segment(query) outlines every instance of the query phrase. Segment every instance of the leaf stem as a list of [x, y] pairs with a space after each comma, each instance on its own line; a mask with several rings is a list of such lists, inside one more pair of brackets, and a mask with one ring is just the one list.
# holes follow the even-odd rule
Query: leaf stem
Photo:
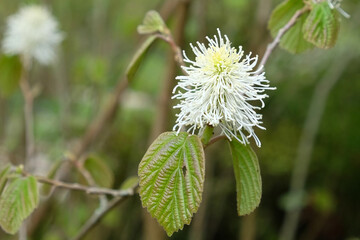
[[218, 135], [218, 136], [211, 138], [209, 142], [208, 143], [204, 145], [204, 149], [205, 149], [209, 146], [215, 143], [220, 140], [228, 138], [224, 135]]

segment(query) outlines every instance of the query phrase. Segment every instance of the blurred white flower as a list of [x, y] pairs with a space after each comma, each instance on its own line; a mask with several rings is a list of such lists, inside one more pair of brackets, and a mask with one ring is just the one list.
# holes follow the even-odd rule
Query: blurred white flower
[[[262, 115], [254, 111], [264, 107], [263, 99], [268, 96], [263, 92], [267, 89], [274, 89], [269, 86], [262, 70], [253, 70], [257, 63], [258, 57], [251, 57], [251, 53], [243, 58], [244, 54], [241, 46], [238, 50], [231, 46], [231, 43], [225, 34], [224, 39], [218, 28], [218, 37], [214, 35], [214, 39], [207, 38], [209, 43], [207, 48], [204, 44], [197, 42], [197, 48], [190, 44], [193, 51], [196, 56], [195, 61], [190, 60], [183, 51], [185, 62], [190, 63], [189, 67], [183, 67], [183, 70], [189, 75], [177, 77], [178, 83], [172, 93], [176, 93], [172, 98], [179, 99], [180, 103], [174, 107], [180, 109], [174, 130], [180, 131], [182, 127], [187, 126], [191, 127], [187, 130], [193, 134], [196, 129], [203, 129], [206, 125], [210, 125], [214, 127], [219, 126], [224, 134], [230, 139], [235, 138], [244, 143], [248, 143], [248, 138], [253, 137], [257, 145], [261, 147], [261, 143], [254, 132], [253, 127], [257, 127], [264, 129], [261, 125]], [[261, 106], [254, 106], [249, 102], [256, 101], [260, 101]]]
[[57, 22], [51, 14], [45, 7], [33, 5], [22, 7], [16, 14], [10, 16], [7, 21], [7, 25], [4, 36], [4, 39], [2, 43], [2, 47], [4, 52], [9, 55], [20, 55], [26, 59], [31, 59], [33, 58], [42, 64], [47, 65], [53, 62], [56, 56], [56, 48], [63, 38], [63, 34], [59, 31]]

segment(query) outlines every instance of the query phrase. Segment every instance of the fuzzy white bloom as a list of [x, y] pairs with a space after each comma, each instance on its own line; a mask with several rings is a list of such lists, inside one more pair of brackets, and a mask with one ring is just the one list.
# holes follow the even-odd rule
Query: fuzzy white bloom
[[16, 55], [18, 54], [29, 60], [33, 58], [42, 64], [47, 65], [53, 62], [56, 56], [55, 52], [56, 48], [63, 38], [63, 34], [59, 31], [57, 22], [51, 14], [45, 7], [34, 5], [30, 5], [22, 8], [15, 14], [10, 16], [7, 21], [7, 25], [3, 42], [2, 43], [2, 48], [5, 53], [9, 55]]
[[[264, 129], [261, 125], [262, 115], [255, 112], [264, 107], [263, 99], [268, 96], [263, 92], [267, 89], [275, 89], [268, 86], [269, 81], [265, 79], [263, 69], [253, 70], [257, 63], [258, 57], [252, 57], [251, 53], [245, 57], [241, 46], [237, 49], [231, 46], [231, 43], [226, 35], [223, 37], [218, 28], [218, 37], [214, 35], [214, 39], [207, 38], [209, 43], [207, 48], [203, 43], [197, 42], [197, 46], [190, 45], [193, 51], [196, 56], [195, 61], [190, 60], [183, 51], [184, 62], [191, 63], [188, 67], [184, 66], [183, 70], [189, 75], [185, 76], [179, 76], [176, 78], [179, 82], [172, 92], [175, 94], [172, 98], [179, 99], [180, 103], [173, 108], [180, 108], [174, 128], [178, 132], [185, 126], [191, 127], [187, 130], [193, 134], [196, 129], [202, 130], [206, 125], [210, 125], [214, 127], [219, 126], [224, 134], [230, 139], [235, 138], [243, 143], [248, 143], [248, 138], [253, 137], [260, 148], [261, 144], [253, 129], [255, 127]], [[258, 106], [250, 104], [254, 101], [258, 101], [262, 104]]]

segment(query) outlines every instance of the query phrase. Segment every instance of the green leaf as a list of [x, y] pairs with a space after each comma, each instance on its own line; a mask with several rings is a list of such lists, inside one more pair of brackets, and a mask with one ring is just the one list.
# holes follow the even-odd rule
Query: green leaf
[[39, 199], [38, 188], [36, 179], [32, 176], [28, 176], [30, 177], [16, 179], [7, 187], [3, 193], [0, 198], [0, 225], [4, 231], [10, 234], [15, 234], [19, 229], [22, 223], [33, 211], [37, 207]]
[[[279, 30], [287, 24], [291, 18], [295, 13], [297, 11], [304, 7], [304, 4], [302, 0], [287, 0], [278, 5], [273, 12], [270, 18], [268, 26], [272, 36], [275, 38]], [[313, 45], [304, 39], [302, 31], [302, 27], [308, 13], [304, 13], [290, 29], [285, 33], [280, 42], [280, 46], [288, 51], [292, 53], [300, 53], [304, 51], [313, 47]]]
[[85, 169], [89, 172], [92, 177], [97, 185], [102, 187], [111, 188], [113, 184], [114, 178], [113, 172], [111, 170], [105, 162], [105, 161], [97, 156], [92, 155], [94, 156], [89, 156], [86, 160], [84, 164]]
[[138, 50], [137, 50], [129, 64], [126, 71], [127, 80], [130, 82], [133, 78], [138, 69], [143, 58], [148, 49], [157, 37], [155, 36], [149, 36], [142, 44]]
[[252, 149], [250, 145], [244, 145], [235, 139], [231, 140], [233, 141], [229, 141], [233, 159], [233, 164], [236, 182], [237, 200], [237, 210], [239, 216], [249, 214], [255, 210], [258, 206], [260, 202], [262, 190], [260, 170], [258, 161], [257, 157], [255, 153]]
[[334, 46], [336, 42], [339, 30], [339, 20], [338, 15], [335, 10], [330, 8], [327, 2], [323, 2], [319, 3], [313, 4], [313, 8], [310, 13], [305, 22], [302, 29], [304, 34], [304, 38], [308, 41], [312, 43], [316, 46], [320, 48], [326, 49], [330, 48]]
[[18, 56], [7, 56], [4, 55], [0, 56], [0, 94], [6, 97], [10, 96], [14, 91], [18, 88], [21, 74], [21, 64], [20, 60]]
[[205, 161], [203, 147], [201, 141], [198, 136], [182, 132], [177, 135], [175, 132], [165, 132], [158, 137], [150, 146], [140, 163], [138, 173], [139, 177], [140, 193], [143, 207], [146, 207], [150, 213], [161, 224], [170, 237], [176, 231], [183, 228], [184, 224], [190, 224], [193, 213], [197, 212], [199, 206], [202, 199], [203, 186], [205, 174]]
[[145, 16], [142, 24], [138, 26], [137, 30], [139, 34], [150, 34], [158, 32], [165, 34], [169, 33], [168, 32], [166, 25], [159, 13], [153, 10], [152, 10], [148, 12], [147, 12]]
[[7, 182], [7, 177], [10, 171], [11, 166], [8, 164], [1, 170], [0, 175], [0, 196]]

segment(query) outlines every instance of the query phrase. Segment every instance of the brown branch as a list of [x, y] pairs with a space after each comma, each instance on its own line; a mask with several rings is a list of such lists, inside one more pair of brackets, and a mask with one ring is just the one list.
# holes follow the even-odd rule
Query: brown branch
[[279, 30], [274, 40], [269, 44], [268, 44], [267, 48], [259, 65], [259, 69], [263, 67], [266, 63], [269, 57], [278, 44], [279, 44], [282, 37], [296, 22], [299, 17], [306, 12], [309, 11], [309, 8], [306, 4], [303, 8], [295, 12], [295, 13], [287, 23], [286, 25]]

